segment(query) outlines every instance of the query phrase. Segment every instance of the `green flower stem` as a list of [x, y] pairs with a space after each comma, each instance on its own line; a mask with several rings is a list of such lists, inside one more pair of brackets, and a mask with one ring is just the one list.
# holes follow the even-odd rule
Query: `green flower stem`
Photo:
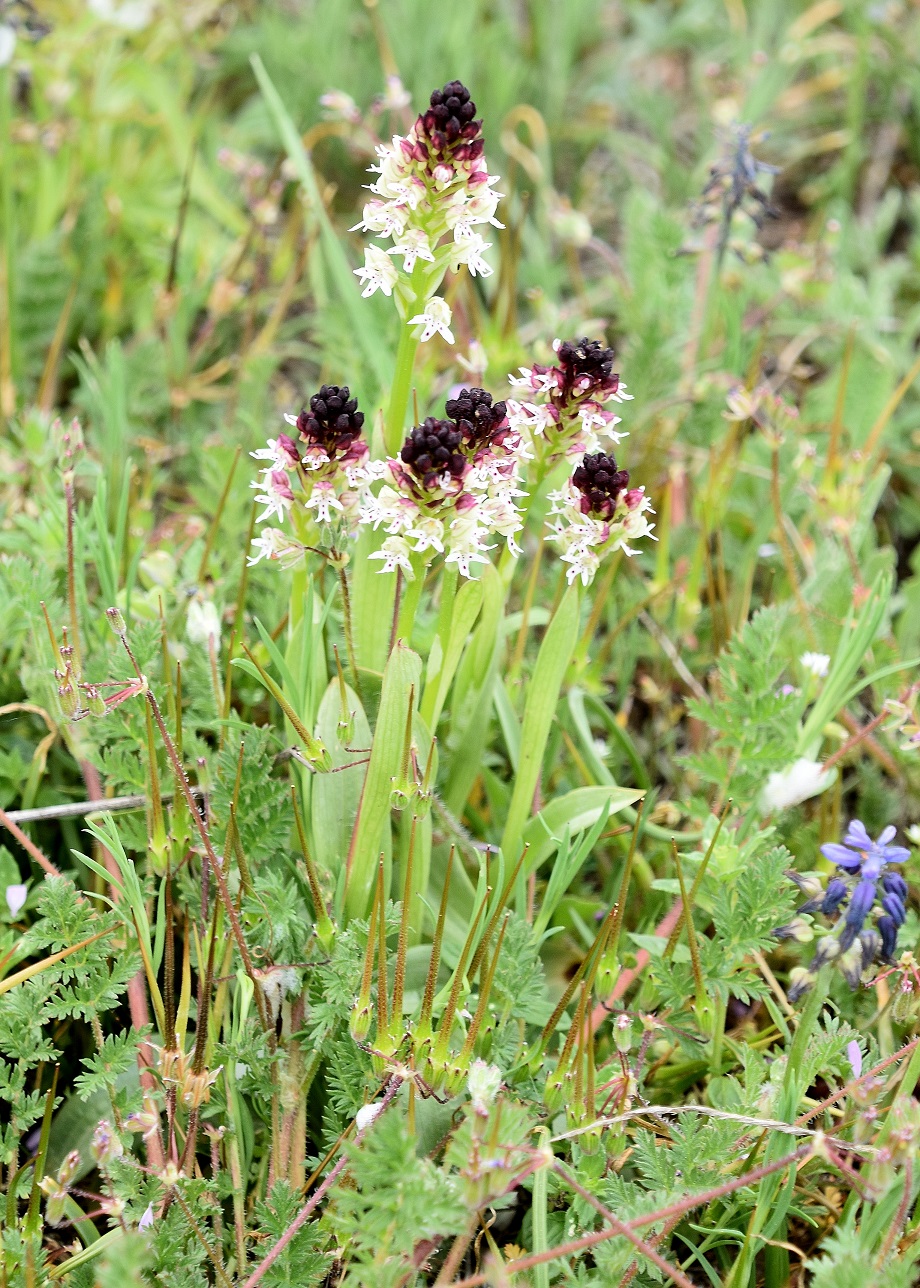
[[[442, 668], [446, 658], [449, 643], [459, 575], [456, 564], [444, 566], [441, 575], [441, 592], [437, 632], [441, 648]], [[427, 681], [420, 708], [421, 714], [430, 728], [437, 703], [440, 673]]]
[[[384, 436], [385, 447], [390, 456], [396, 456], [405, 437], [405, 424], [416, 354], [419, 346], [419, 326], [405, 323], [401, 326], [394, 376], [385, 417]], [[418, 307], [424, 308], [424, 300]], [[411, 316], [416, 315], [413, 309]]]
[[[541, 776], [544, 755], [564, 677], [577, 643], [580, 601], [579, 587], [576, 582], [566, 592], [544, 636], [528, 688], [521, 730], [521, 754], [513, 793], [501, 842], [506, 864], [517, 860], [524, 825], [531, 816], [535, 792]], [[519, 914], [523, 912], [527, 872], [519, 875], [517, 898]]]
[[[777, 1173], [760, 1181], [756, 1206], [749, 1222], [745, 1242], [726, 1281], [726, 1288], [747, 1288], [755, 1256], [763, 1237], [773, 1237], [771, 1225], [779, 1228], [789, 1207], [788, 1179]], [[803, 1083], [804, 1056], [829, 992], [831, 969], [826, 966], [818, 974], [813, 988], [808, 994], [788, 1054], [778, 1117], [788, 1123], [794, 1123], [802, 1096], [807, 1088]], [[783, 1135], [774, 1132], [764, 1150], [764, 1162], [769, 1165], [782, 1156], [787, 1146]], [[784, 1188], [788, 1192], [784, 1195], [779, 1192]]]
[[406, 644], [410, 644], [416, 616], [425, 579], [426, 567], [420, 555], [412, 554], [414, 580], [405, 580], [399, 611], [397, 631], [397, 638], [404, 640]]
[[343, 615], [343, 626], [345, 637], [347, 654], [352, 678], [352, 683], [356, 693], [361, 697], [361, 688], [353, 636], [351, 602], [347, 574], [344, 566], [339, 566], [337, 570], [339, 581]]

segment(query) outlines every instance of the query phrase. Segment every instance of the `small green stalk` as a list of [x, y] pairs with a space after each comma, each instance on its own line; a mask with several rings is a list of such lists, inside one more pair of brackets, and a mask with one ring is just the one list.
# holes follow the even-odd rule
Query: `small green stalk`
[[320, 943], [326, 953], [331, 950], [335, 935], [335, 928], [329, 916], [319, 883], [318, 874], [308, 844], [297, 796], [297, 787], [291, 783], [292, 801], [298, 838], [307, 873], [316, 921], [316, 933]]
[[412, 899], [412, 876], [416, 837], [417, 819], [413, 816], [412, 821], [405, 868], [401, 914], [394, 978], [394, 988], [391, 1012], [391, 1024], [390, 1033], [391, 1039], [398, 1044], [401, 1038], [405, 977], [406, 955], [408, 945], [410, 904]]
[[[547, 1223], [548, 1201], [548, 1181], [549, 1167], [544, 1165], [536, 1170], [533, 1181], [532, 1224], [532, 1251], [536, 1254], [545, 1253], [549, 1247]], [[545, 1262], [534, 1266], [534, 1288], [549, 1288], [549, 1264]], [[545, 1151], [551, 1151], [549, 1130], [542, 1126], [538, 1131], [539, 1148]]]
[[485, 896], [473, 918], [455, 971], [447, 1004], [440, 1021], [435, 1039], [433, 1058], [436, 1066], [443, 1066], [448, 1053], [448, 1045], [456, 1014], [462, 986], [467, 973], [467, 963], [479, 924], [488, 902], [489, 891]]
[[396, 359], [395, 371], [385, 418], [384, 439], [387, 452], [396, 457], [405, 436], [405, 420], [410, 394], [416, 354], [419, 346], [419, 327], [404, 322], [401, 327]]
[[417, 612], [425, 580], [425, 565], [422, 556], [413, 553], [411, 557], [413, 566], [414, 579], [405, 581], [397, 621], [397, 638], [410, 644]]
[[449, 894], [451, 875], [456, 850], [452, 846], [449, 854], [440, 905], [433, 939], [430, 959], [419, 1020], [415, 1027], [415, 1047], [417, 1056], [423, 1054], [423, 1046], [428, 1043], [432, 1033], [431, 1019], [441, 952], [441, 948]]
[[[378, 879], [368, 924], [368, 936], [359, 995], [353, 1008], [349, 1027], [352, 1037], [358, 1042], [364, 1042], [369, 1032], [372, 1012], [371, 998], [377, 922], [377, 906], [382, 890], [382, 880]], [[382, 855], [380, 872], [382, 872]]]

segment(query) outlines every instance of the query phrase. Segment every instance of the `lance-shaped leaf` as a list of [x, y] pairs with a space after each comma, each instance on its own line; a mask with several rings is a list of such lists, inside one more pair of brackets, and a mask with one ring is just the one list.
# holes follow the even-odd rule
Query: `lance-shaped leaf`
[[426, 685], [421, 711], [430, 729], [435, 730], [453, 681], [462, 653], [483, 603], [483, 588], [479, 580], [464, 582], [454, 598], [446, 644], [438, 637], [432, 647], [428, 663]]
[[540, 776], [543, 758], [563, 679], [576, 645], [579, 620], [579, 595], [576, 583], [565, 594], [544, 637], [528, 687], [521, 733], [520, 761], [501, 843], [502, 850], [509, 861], [514, 861], [518, 854], [524, 827], [531, 812], [535, 792]]
[[364, 357], [382, 387], [391, 379], [393, 363], [378, 329], [372, 322], [373, 315], [362, 299], [341, 242], [326, 213], [313, 167], [298, 130], [286, 109], [259, 56], [254, 53], [251, 62], [268, 110], [306, 195], [308, 218], [318, 225], [323, 256], [339, 297], [348, 312], [356, 343], [364, 352]]
[[345, 705], [353, 723], [348, 744], [342, 745], [338, 728], [342, 714], [342, 699], [338, 678], [330, 682], [320, 702], [315, 729], [318, 740], [328, 751], [333, 772], [317, 776], [312, 783], [311, 816], [314, 855], [320, 871], [331, 874], [334, 889], [339, 871], [347, 856], [365, 780], [372, 737], [366, 714], [359, 698], [352, 688], [345, 686]]
[[[611, 815], [631, 805], [644, 795], [643, 790], [611, 786], [578, 788], [549, 802], [523, 829], [522, 839], [530, 848], [524, 874], [537, 869], [559, 846], [565, 830], [572, 836], [592, 828], [605, 810]], [[588, 856], [582, 855], [581, 862]]]
[[421, 659], [400, 641], [392, 651], [384, 673], [380, 704], [363, 791], [348, 853], [345, 893], [345, 913], [347, 920], [365, 914], [370, 900], [375, 866], [383, 844], [384, 829], [389, 823], [393, 785], [400, 772], [408, 707], [418, 689], [421, 672]]

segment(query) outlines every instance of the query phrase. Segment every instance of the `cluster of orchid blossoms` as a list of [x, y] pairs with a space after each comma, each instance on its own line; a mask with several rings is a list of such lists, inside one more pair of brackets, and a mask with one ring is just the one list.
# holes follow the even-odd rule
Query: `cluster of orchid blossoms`
[[303, 558], [305, 551], [322, 547], [330, 561], [343, 565], [349, 561], [343, 546], [358, 530], [362, 493], [382, 472], [382, 463], [370, 462], [368, 445], [362, 434], [364, 418], [347, 386], [323, 385], [297, 417], [286, 415], [285, 420], [298, 431], [299, 444], [284, 432], [250, 455], [268, 463], [254, 483], [257, 504], [263, 507], [258, 519], [263, 523], [276, 516], [280, 521], [290, 514], [296, 535], [292, 537], [278, 527], [265, 527], [253, 543], [254, 553], [249, 561], [251, 565], [263, 558], [277, 559], [283, 567], [292, 567]]
[[487, 539], [494, 534], [504, 536], [513, 555], [521, 552], [513, 538], [524, 524], [516, 499], [525, 495], [517, 485], [526, 446], [521, 436], [510, 427], [504, 402], [493, 403], [491, 394], [480, 388], [462, 389], [457, 397], [446, 402], [446, 419], [429, 418], [412, 430], [398, 456], [385, 462], [384, 483], [376, 496], [368, 493], [361, 513], [362, 521], [384, 528], [388, 535], [372, 559], [383, 559], [383, 573], [399, 569], [410, 581], [436, 553], [444, 553], [446, 564], [455, 564], [464, 577], [473, 577], [472, 564], [485, 562], [492, 548]]
[[[590, 583], [604, 555], [618, 548], [631, 555], [629, 542], [651, 534], [649, 499], [601, 448], [620, 444], [619, 419], [608, 405], [630, 399], [613, 368], [613, 351], [595, 340], [555, 341], [556, 365], [535, 365], [510, 380], [517, 397], [496, 403], [483, 388], [464, 388], [446, 403], [444, 418], [431, 417], [412, 429], [396, 456], [372, 461], [362, 431], [364, 417], [347, 387], [323, 386], [297, 418], [288, 417], [300, 440], [281, 434], [252, 456], [268, 462], [256, 486], [262, 521], [290, 516], [293, 536], [278, 527], [263, 527], [250, 562], [272, 557], [288, 568], [300, 562], [307, 550], [318, 550], [341, 569], [349, 561], [345, 546], [362, 524], [383, 530], [386, 538], [370, 558], [382, 561], [381, 571], [415, 580], [437, 554], [469, 579], [502, 537], [513, 556], [521, 552], [514, 538], [524, 525], [522, 480], [530, 467], [536, 489], [564, 461], [576, 467], [563, 488], [550, 493], [550, 534], [568, 567], [568, 580]], [[434, 293], [448, 268], [455, 272], [465, 265], [474, 276], [490, 273], [479, 225], [494, 223], [498, 197], [484, 158], [482, 132], [469, 91], [456, 80], [431, 94], [430, 105], [405, 136], [378, 148], [377, 177], [359, 227], [393, 244], [367, 248], [365, 265], [356, 271], [368, 296], [378, 290], [393, 297], [413, 344], [439, 333], [452, 344], [450, 306]]]
[[563, 562], [568, 563], [568, 582], [580, 577], [585, 586], [592, 581], [603, 556], [617, 549], [634, 554], [629, 542], [651, 534], [651, 505], [642, 488], [629, 488], [629, 472], [618, 469], [614, 456], [601, 450], [602, 437], [616, 447], [625, 435], [616, 429], [621, 420], [603, 404], [631, 399], [613, 368], [614, 351], [586, 338], [576, 342], [554, 341], [557, 365], [521, 368], [520, 377], [511, 377], [512, 387], [527, 389], [537, 401], [508, 401], [509, 422], [529, 444], [540, 477], [561, 459], [582, 459], [569, 480], [559, 489], [549, 494], [551, 505], [549, 526]]
[[405, 137], [395, 136], [391, 145], [377, 146], [379, 164], [370, 168], [379, 177], [368, 187], [375, 196], [365, 205], [361, 222], [354, 227], [393, 243], [388, 249], [373, 245], [366, 249], [364, 265], [356, 271], [367, 297], [378, 290], [394, 298], [402, 320], [422, 327], [421, 340], [426, 341], [438, 332], [451, 344], [451, 311], [445, 300], [434, 294], [448, 267], [456, 273], [464, 265], [472, 275], [487, 276], [493, 271], [483, 256], [490, 246], [476, 228], [488, 224], [503, 227], [494, 216], [501, 195], [492, 190], [499, 177], [489, 175], [483, 152], [482, 122], [475, 119], [475, 104], [463, 83], [453, 81], [432, 93], [429, 106]]

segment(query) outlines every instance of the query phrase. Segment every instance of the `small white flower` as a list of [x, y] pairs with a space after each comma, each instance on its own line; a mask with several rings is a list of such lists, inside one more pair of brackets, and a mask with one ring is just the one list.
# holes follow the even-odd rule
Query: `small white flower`
[[443, 539], [443, 524], [441, 520], [432, 516], [423, 516], [407, 532], [407, 536], [416, 542], [414, 549], [416, 553], [421, 553], [430, 549], [442, 554], [444, 550]]
[[561, 560], [569, 564], [566, 574], [568, 584], [572, 584], [579, 576], [586, 587], [592, 582], [600, 563], [598, 555], [588, 545], [575, 545], [560, 556]]
[[148, 26], [152, 20], [155, 5], [151, 0], [124, 0], [120, 5], [111, 0], [89, 0], [88, 7], [98, 17], [128, 31], [138, 31]]
[[401, 237], [405, 228], [408, 212], [405, 207], [391, 201], [386, 202], [375, 199], [364, 205], [362, 221], [351, 227], [350, 231], [366, 231], [386, 236]]
[[0, 67], [8, 66], [11, 61], [15, 50], [16, 40], [16, 31], [11, 25], [4, 23], [0, 25]]
[[408, 274], [412, 273], [417, 259], [433, 262], [434, 256], [430, 247], [428, 238], [423, 230], [416, 228], [407, 228], [394, 235], [395, 245], [387, 251], [389, 255], [403, 255], [403, 271]]
[[454, 340], [450, 325], [452, 315], [449, 305], [442, 298], [434, 296], [427, 302], [424, 312], [410, 319], [410, 325], [422, 324], [424, 329], [420, 338], [422, 342], [427, 342], [437, 333], [441, 334], [448, 343], [453, 344]]
[[458, 271], [461, 265], [465, 265], [472, 276], [490, 276], [494, 270], [483, 257], [483, 252], [491, 247], [491, 243], [486, 243], [480, 234], [472, 233], [459, 224], [455, 229], [455, 243], [452, 249], [450, 264], [453, 271]]
[[785, 769], [771, 774], [761, 794], [761, 807], [764, 812], [781, 811], [823, 792], [836, 779], [835, 771], [824, 769], [820, 763], [803, 757], [798, 759]]
[[192, 643], [207, 645], [212, 638], [216, 649], [219, 645], [221, 629], [220, 620], [215, 604], [211, 600], [202, 601], [196, 598], [189, 603], [187, 614], [186, 629], [187, 636]]
[[800, 665], [816, 677], [823, 678], [827, 676], [831, 658], [826, 654], [808, 651], [800, 657]]
[[11, 915], [15, 917], [25, 905], [28, 893], [28, 888], [26, 884], [18, 884], [12, 884], [7, 886], [5, 892], [6, 901]]
[[353, 271], [360, 280], [367, 283], [362, 293], [362, 297], [369, 297], [379, 289], [387, 296], [391, 295], [398, 278], [397, 270], [388, 254], [378, 247], [370, 246], [365, 249], [365, 265]]
[[247, 561], [249, 566], [253, 566], [263, 559], [273, 559], [278, 561], [283, 568], [290, 568], [300, 562], [306, 550], [302, 544], [287, 536], [280, 528], [265, 528], [252, 542], [253, 553]]
[[[291, 454], [290, 450], [286, 449], [279, 438], [277, 439], [267, 439], [267, 446], [248, 453], [253, 459], [271, 461], [271, 469], [290, 469], [295, 467], [297, 463]], [[297, 418], [289, 415], [285, 414], [285, 420], [292, 425], [296, 426]]]
[[496, 1098], [502, 1084], [502, 1072], [498, 1066], [489, 1064], [478, 1058], [470, 1066], [468, 1077], [468, 1088], [474, 1111], [480, 1115], [487, 1115]]
[[271, 468], [263, 471], [262, 477], [249, 485], [256, 490], [255, 502], [265, 507], [258, 517], [258, 522], [265, 522], [276, 514], [280, 521], [293, 504], [293, 494], [285, 471]]
[[151, 1227], [154, 1222], [154, 1211], [152, 1203], [150, 1203], [141, 1217], [138, 1226], [138, 1230], [145, 1230]]
[[383, 1103], [371, 1103], [363, 1105], [358, 1111], [355, 1120], [358, 1133], [365, 1131], [375, 1119], [381, 1111], [383, 1107]]
[[343, 503], [336, 496], [334, 487], [330, 482], [321, 480], [314, 484], [310, 497], [305, 503], [305, 509], [314, 510], [317, 522], [330, 524], [333, 520], [332, 510], [344, 511]]
[[379, 571], [383, 574], [393, 572], [399, 567], [411, 580], [414, 576], [411, 561], [410, 549], [405, 539], [399, 536], [390, 536], [384, 541], [380, 550], [372, 553], [369, 557], [373, 559], [380, 559], [384, 561], [384, 567]]

